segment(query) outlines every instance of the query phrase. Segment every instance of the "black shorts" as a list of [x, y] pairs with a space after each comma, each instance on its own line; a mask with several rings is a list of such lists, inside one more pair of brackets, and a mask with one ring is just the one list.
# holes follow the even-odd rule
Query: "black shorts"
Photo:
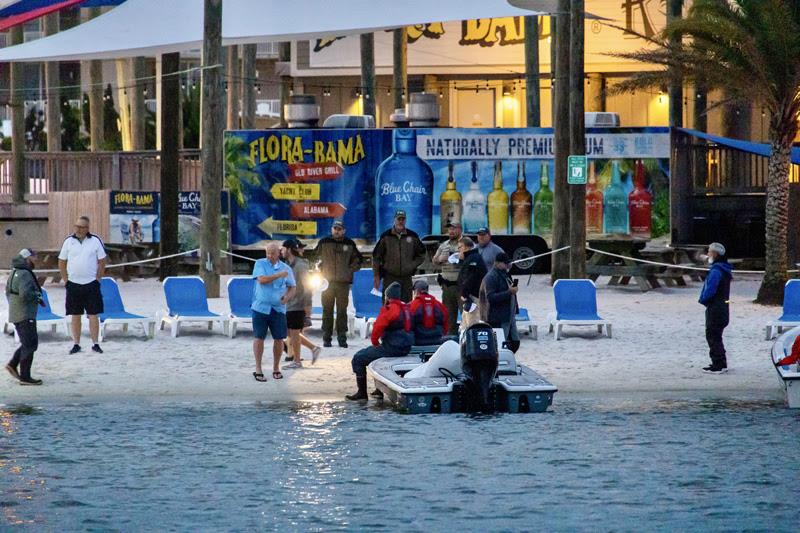
[[97, 315], [103, 313], [104, 309], [100, 286], [100, 282], [96, 280], [87, 284], [79, 284], [68, 281], [66, 285], [66, 314], [69, 315]]
[[300, 310], [298, 311], [287, 311], [286, 316], [288, 329], [295, 330], [302, 330], [305, 326], [305, 310]]

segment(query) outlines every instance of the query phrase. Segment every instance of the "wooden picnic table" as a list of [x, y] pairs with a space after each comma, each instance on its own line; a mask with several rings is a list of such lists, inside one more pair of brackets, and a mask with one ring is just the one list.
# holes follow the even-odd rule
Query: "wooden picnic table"
[[600, 276], [609, 276], [608, 286], [627, 285], [632, 278], [643, 292], [661, 287], [656, 275], [662, 267], [638, 263], [632, 259], [642, 259], [641, 251], [647, 244], [646, 240], [629, 237], [619, 236], [618, 237], [593, 239], [588, 241], [589, 247], [602, 252], [606, 252], [626, 257], [626, 259], [615, 257], [602, 253], [594, 252], [591, 258], [587, 262], [587, 276], [595, 282]]
[[[107, 257], [107, 265], [119, 264], [138, 261], [155, 257], [158, 253], [158, 244], [146, 245], [112, 244], [105, 246]], [[36, 277], [42, 285], [49, 280], [53, 283], [61, 283], [61, 276], [58, 271], [58, 256], [61, 249], [37, 250], [37, 270], [56, 270], [56, 272], [40, 273]], [[158, 262], [154, 261], [149, 263], [106, 269], [105, 275], [128, 282], [134, 276], [154, 275], [158, 270], [159, 266]]]

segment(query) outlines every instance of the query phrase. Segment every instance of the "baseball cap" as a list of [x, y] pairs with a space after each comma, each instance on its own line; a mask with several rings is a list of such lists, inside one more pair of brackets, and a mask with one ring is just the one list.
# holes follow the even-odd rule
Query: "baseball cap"
[[423, 279], [417, 279], [413, 284], [412, 288], [415, 290], [425, 291], [429, 290], [429, 285], [427, 281]]
[[712, 242], [708, 247], [710, 251], [714, 251], [721, 255], [725, 255], [726, 251], [725, 246], [720, 243], [716, 242]]
[[401, 218], [406, 218], [406, 214], [405, 210], [399, 209], [395, 211], [394, 218], [398, 218], [403, 217]]
[[36, 252], [33, 250], [29, 248], [23, 248], [23, 249], [19, 251], [18, 255], [25, 259], [36, 256]]
[[500, 254], [499, 252], [495, 258], [495, 262], [498, 263], [504, 263], [508, 264], [510, 262], [510, 258], [509, 257], [506, 253], [502, 252]]
[[344, 229], [345, 227], [343, 221], [339, 220], [335, 220], [332, 225], [332, 227], [339, 227]]
[[476, 234], [490, 234], [490, 232], [488, 228], [486, 227], [482, 227], [477, 230]]
[[461, 227], [461, 223], [455, 222], [448, 222], [446, 225], [446, 227], [457, 227], [455, 228]]
[[288, 239], [284, 241], [282, 245], [286, 248], [289, 249], [295, 249], [304, 248], [307, 246], [297, 239], [291, 238], [293, 239]]

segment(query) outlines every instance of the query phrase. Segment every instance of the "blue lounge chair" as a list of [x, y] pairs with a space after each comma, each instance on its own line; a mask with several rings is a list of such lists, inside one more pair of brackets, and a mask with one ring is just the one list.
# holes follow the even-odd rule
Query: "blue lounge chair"
[[520, 307], [518, 312], [515, 317], [517, 328], [519, 332], [531, 335], [533, 339], [538, 339], [538, 329], [537, 325], [533, 323], [526, 308]]
[[362, 338], [367, 338], [382, 306], [382, 298], [371, 293], [373, 286], [373, 271], [370, 269], [360, 269], [354, 273], [352, 288], [352, 299], [355, 310], [354, 317], [352, 321], [352, 331], [358, 331]]
[[116, 281], [110, 277], [104, 277], [101, 281], [101, 291], [103, 302], [104, 312], [99, 315], [100, 324], [99, 339], [101, 343], [105, 335], [106, 326], [113, 324], [121, 324], [123, 332], [127, 332], [128, 324], [141, 324], [145, 337], [150, 338], [154, 337], [156, 319], [126, 312]]
[[227, 334], [228, 319], [209, 310], [204, 282], [199, 276], [186, 276], [184, 277], [169, 277], [162, 281], [167, 305], [167, 310], [162, 313], [160, 320], [160, 329], [164, 329], [165, 324], [170, 324], [172, 337], [178, 337], [180, 324], [184, 322], [206, 322], [211, 331], [215, 322], [221, 325], [223, 334]]
[[[66, 335], [69, 336], [69, 323], [68, 319], [62, 316], [55, 314], [52, 310], [46, 290], [42, 288], [42, 296], [45, 306], [38, 308], [37, 315], [37, 329], [40, 327], [50, 327], [52, 332], [56, 333], [58, 325], [64, 325]], [[3, 328], [4, 334], [8, 334], [13, 333], [18, 342], [15, 329], [12, 323], [6, 321]]]
[[251, 277], [238, 277], [229, 279], [227, 286], [230, 309], [228, 333], [230, 338], [234, 338], [236, 334], [238, 324], [252, 324], [252, 311], [251, 307], [255, 280]]
[[550, 332], [555, 331], [555, 339], [560, 341], [563, 325], [590, 326], [596, 326], [598, 333], [602, 333], [604, 327], [608, 337], [612, 337], [612, 327], [610, 322], [599, 317], [597, 310], [596, 287], [593, 281], [584, 279], [576, 280], [565, 279], [556, 281], [553, 288], [556, 308], [556, 313], [549, 316]]
[[785, 286], [783, 308], [783, 314], [777, 319], [767, 323], [766, 328], [766, 340], [770, 340], [777, 334], [782, 333], [784, 329], [788, 329], [796, 326], [800, 326], [800, 279], [793, 279], [786, 282]]

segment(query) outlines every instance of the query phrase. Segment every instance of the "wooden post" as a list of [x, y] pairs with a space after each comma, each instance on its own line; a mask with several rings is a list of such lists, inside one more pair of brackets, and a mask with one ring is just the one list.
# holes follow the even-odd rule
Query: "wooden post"
[[[161, 56], [162, 76], [159, 98], [162, 102], [161, 138], [162, 140], [160, 178], [160, 256], [172, 255], [178, 252], [178, 201], [181, 178], [181, 171], [179, 158], [180, 136], [179, 108], [181, 95], [179, 74], [174, 74], [180, 70], [180, 53], [170, 53]], [[160, 261], [160, 276], [163, 281], [164, 277], [177, 275], [178, 257]]]
[[117, 84], [117, 100], [119, 108], [120, 131], [123, 151], [128, 151], [132, 150], [131, 134], [131, 121], [129, 101], [129, 94], [125, 86], [130, 73], [129, 60], [123, 59], [115, 59], [115, 65]]
[[[569, 115], [570, 119], [570, 155], [585, 155], [584, 83], [584, 0], [572, 0], [570, 7], [570, 91], [569, 95], [570, 103]], [[570, 213], [570, 236], [569, 265], [570, 277], [574, 279], [582, 279], [586, 277], [586, 264], [585, 185], [568, 185], [569, 189]]]
[[[28, 187], [24, 165], [25, 141], [24, 104], [23, 79], [23, 63], [13, 61], [10, 65], [10, 78], [11, 96], [10, 101], [12, 116], [12, 174], [13, 178], [12, 187], [12, 202], [21, 203], [25, 201], [25, 197]], [[9, 38], [11, 46], [23, 43], [23, 25], [16, 25], [9, 30]]]
[[241, 70], [239, 63], [239, 52], [238, 45], [232, 45], [227, 47], [227, 62], [226, 67], [227, 75], [226, 79], [227, 87], [227, 113], [226, 128], [230, 130], [239, 129], [239, 115], [240, 83], [239, 79]]
[[363, 110], [362, 115], [370, 115], [375, 117], [377, 123], [375, 97], [375, 67], [374, 44], [374, 33], [360, 34], [361, 75], [362, 107]]
[[556, 101], [557, 95], [555, 85], [556, 70], [557, 34], [557, 25], [558, 17], [554, 15], [549, 16], [550, 28], [550, 54], [551, 106], [551, 127], [555, 127], [556, 118]]
[[[51, 61], [45, 64], [45, 74], [46, 96], [47, 101], [46, 108], [46, 120], [47, 148], [48, 152], [54, 152], [61, 151], [61, 117], [60, 80], [59, 63]], [[44, 32], [46, 36], [52, 35], [58, 32], [60, 27], [60, 16], [58, 12], [54, 12], [44, 17]]]
[[126, 88], [130, 108], [131, 138], [131, 148], [135, 151], [146, 150], [146, 119], [145, 100], [143, 89], [145, 86], [142, 80], [146, 74], [145, 61], [145, 57], [136, 57], [129, 60], [129, 78], [126, 85], [130, 87]]
[[591, 73], [587, 75], [588, 81], [588, 85], [586, 89], [588, 93], [588, 97], [586, 100], [586, 111], [595, 112], [601, 112], [606, 111], [606, 97], [605, 76], [601, 73]]
[[[558, 16], [557, 14], [555, 81], [554, 143], [555, 147], [554, 176], [553, 229], [552, 248], [557, 249], [569, 245], [570, 223], [570, 201], [567, 180], [567, 159], [570, 149], [570, 98], [569, 94], [570, 44], [570, 0], [558, 0]], [[559, 253], [552, 256], [552, 264], [551, 277], [552, 281], [569, 277], [569, 254]]]
[[528, 127], [540, 127], [541, 123], [540, 94], [539, 86], [540, 82], [539, 49], [539, 16], [525, 16], [524, 21], [525, 47], [525, 69], [526, 91], [526, 113], [527, 119], [526, 123]]
[[[104, 136], [104, 129], [103, 83], [102, 60], [88, 60], [89, 86], [88, 91], [90, 122], [88, 126], [90, 137], [90, 151], [100, 151]], [[87, 20], [91, 20], [101, 14], [101, 8], [88, 8]]]
[[202, 165], [201, 218], [202, 223], [199, 272], [205, 283], [208, 297], [219, 297], [220, 289], [219, 275], [220, 257], [220, 225], [221, 211], [223, 118], [221, 112], [223, 96], [221, 67], [222, 59], [222, 41], [221, 36], [222, 14], [222, 0], [204, 0], [204, 37], [201, 63], [203, 67], [201, 80], [203, 97], [201, 115], [203, 148], [201, 157]]
[[[285, 116], [285, 107], [289, 102], [290, 94], [292, 91], [292, 80], [291, 76], [281, 76], [280, 93], [280, 124], [282, 128], [286, 128], [287, 124]], [[288, 42], [281, 42], [279, 48], [279, 62], [287, 62], [291, 61], [291, 44]]]
[[255, 125], [256, 101], [255, 91], [256, 69], [256, 64], [257, 44], [243, 45], [241, 70], [242, 84], [242, 129], [254, 129]]
[[[675, 79], [670, 84], [668, 88], [669, 104], [669, 123], [670, 127], [683, 127], [683, 100], [682, 79]], [[667, 24], [682, 17], [683, 0], [667, 0]]]
[[394, 109], [404, 108], [405, 102], [405, 95], [407, 95], [408, 84], [407, 75], [407, 31], [406, 27], [394, 29], [393, 36], [393, 105]]

